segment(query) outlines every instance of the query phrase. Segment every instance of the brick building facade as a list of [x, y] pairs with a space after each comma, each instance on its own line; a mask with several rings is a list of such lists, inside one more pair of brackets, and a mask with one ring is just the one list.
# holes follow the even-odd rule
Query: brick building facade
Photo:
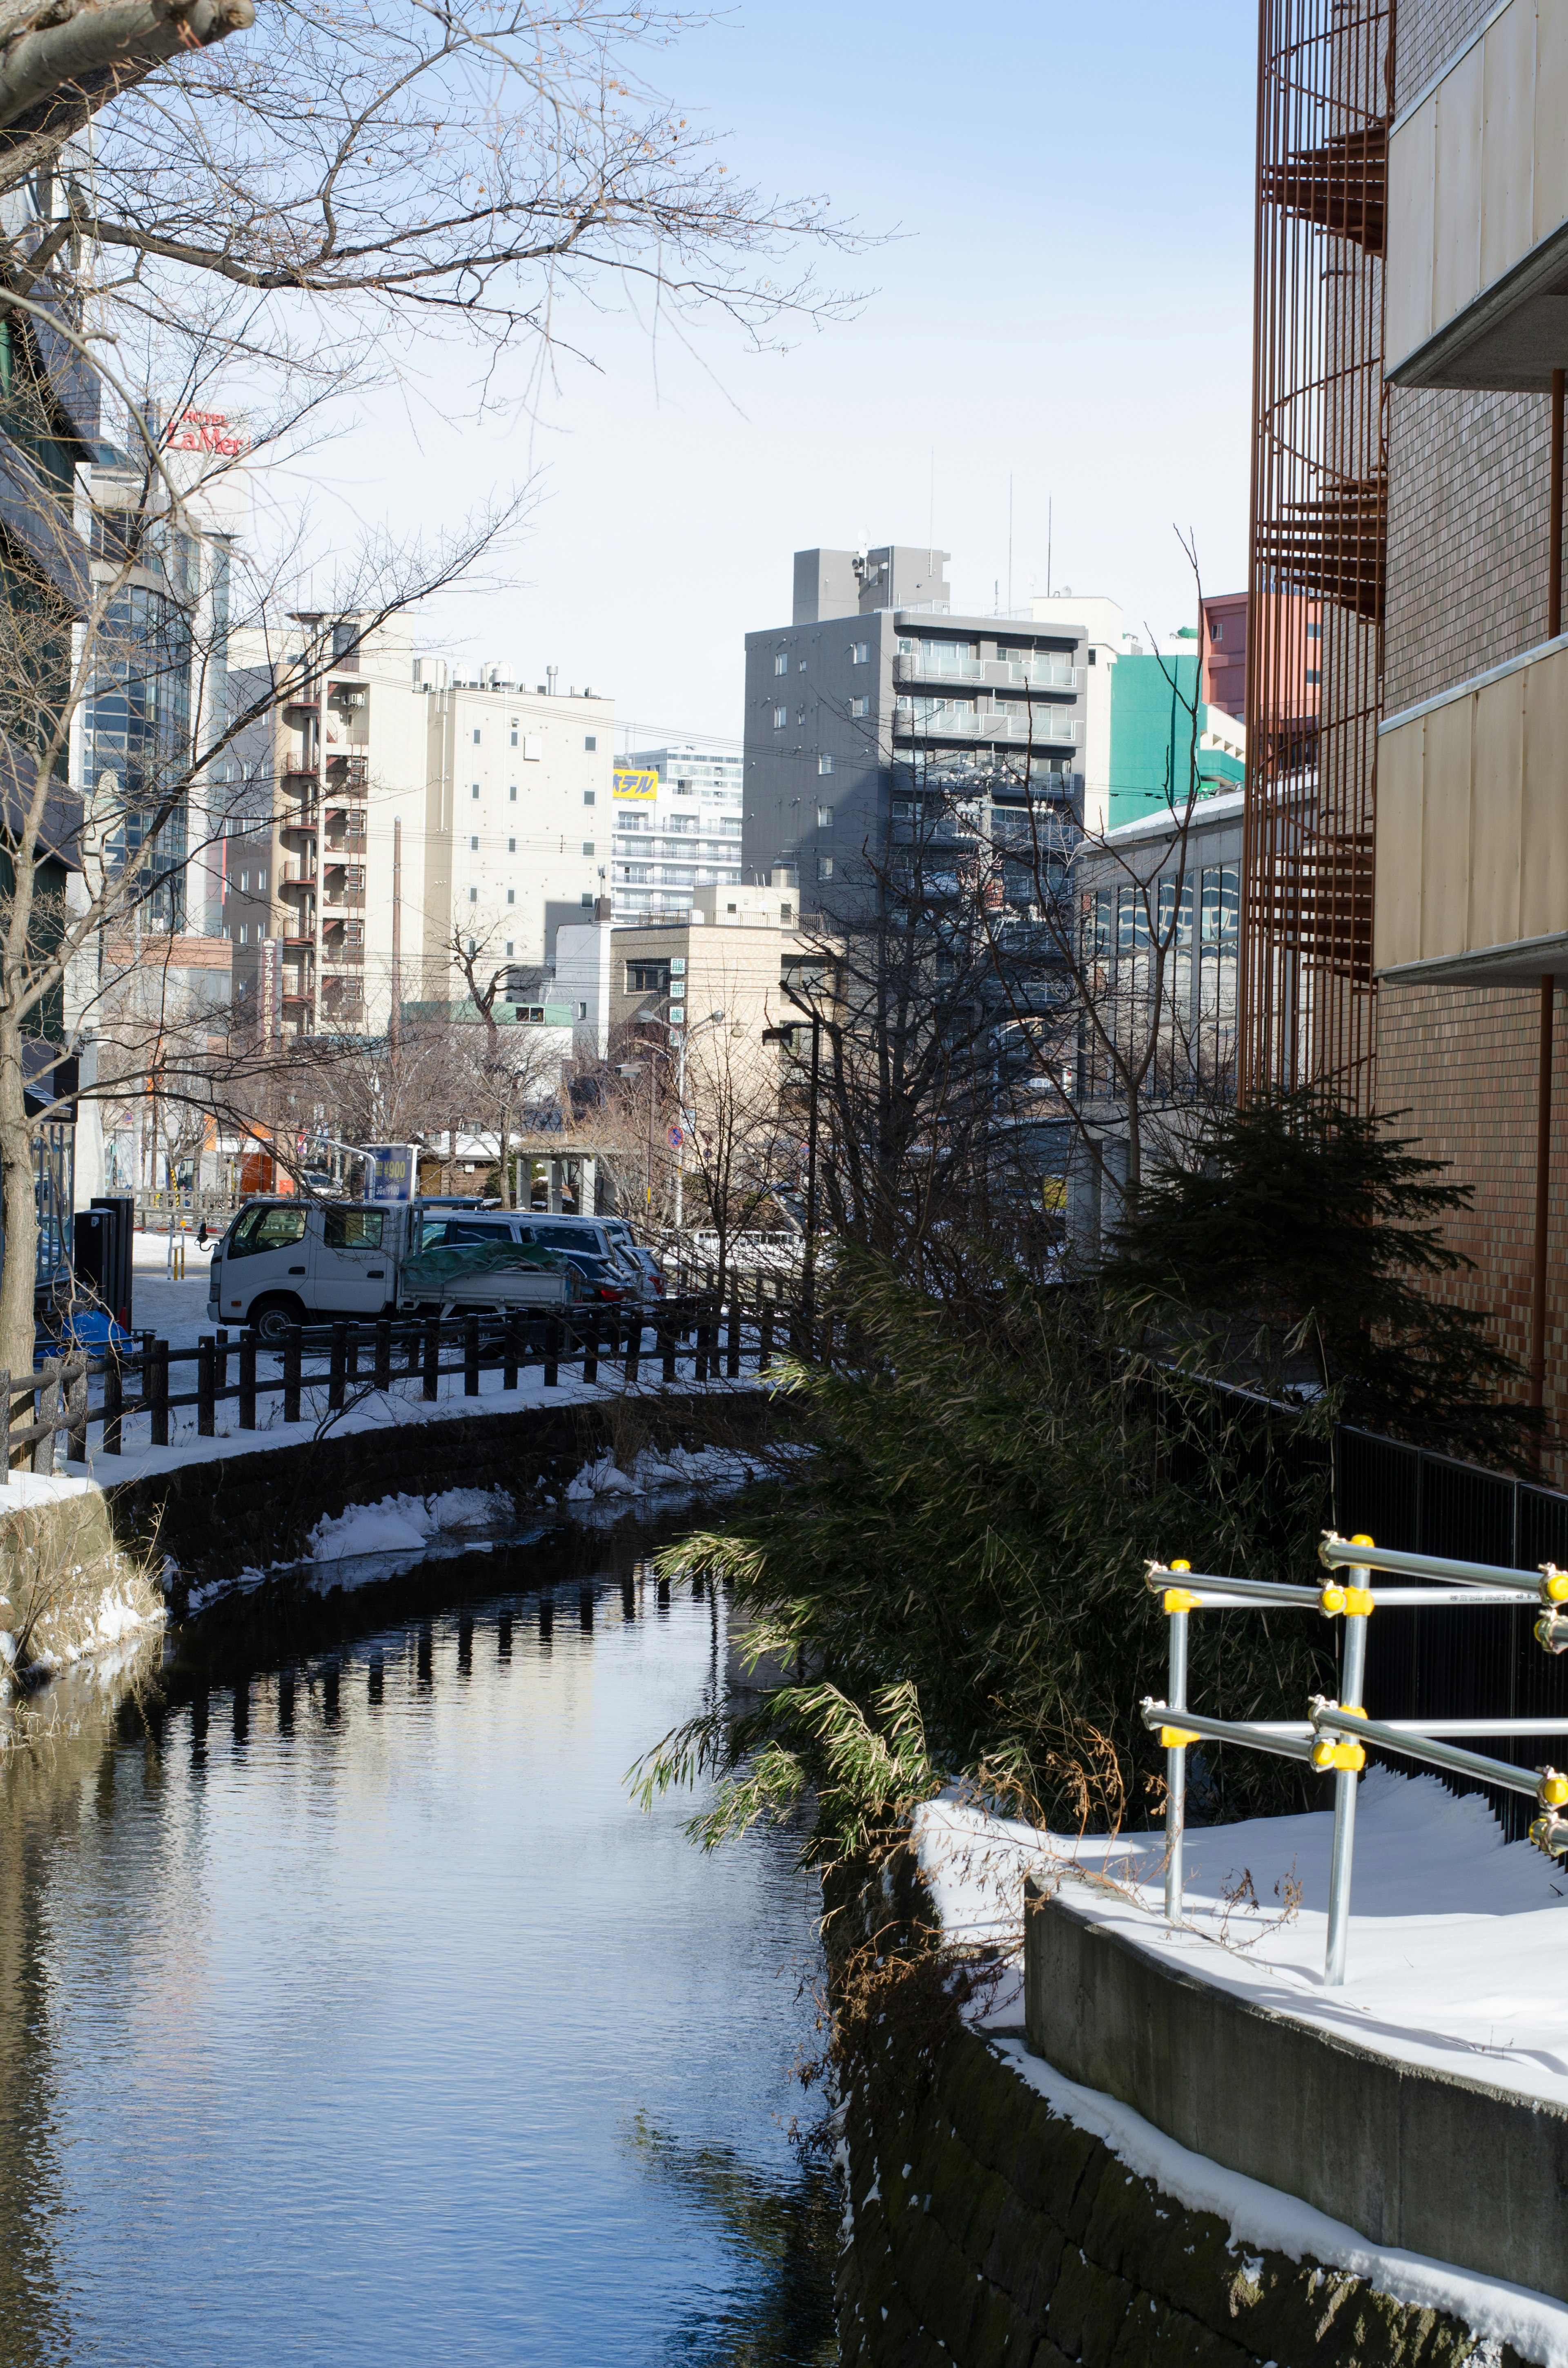
[[[1536, 1216], [1543, 979], [1553, 979], [1552, 1147], [1568, 1107], [1568, 1048], [1561, 987], [1568, 973], [1568, 742], [1560, 732], [1561, 617], [1549, 614], [1553, 368], [1568, 362], [1568, 309], [1550, 292], [1568, 267], [1568, 189], [1552, 186], [1564, 129], [1549, 104], [1568, 53], [1568, 7], [1547, 0], [1403, 0], [1398, 13], [1389, 157], [1385, 336], [1388, 514], [1374, 907], [1377, 1105], [1474, 1190], [1473, 1210], [1449, 1224], [1449, 1240], [1476, 1264], [1438, 1288], [1494, 1318], [1498, 1341], [1523, 1362], [1541, 1352], [1543, 1404], [1568, 1428], [1568, 1213], [1561, 1161], [1549, 1157], [1545, 1236]], [[1544, 1326], [1531, 1313], [1541, 1261], [1546, 1281]]]

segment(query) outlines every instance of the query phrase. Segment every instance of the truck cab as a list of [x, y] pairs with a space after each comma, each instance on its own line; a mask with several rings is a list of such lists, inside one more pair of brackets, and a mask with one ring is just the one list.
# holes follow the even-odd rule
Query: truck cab
[[398, 1263], [404, 1250], [410, 1221], [409, 1205], [324, 1202], [294, 1197], [252, 1201], [241, 1210], [214, 1252], [210, 1271], [207, 1316], [215, 1326], [253, 1327], [265, 1340], [278, 1342], [291, 1327], [335, 1316], [378, 1317], [394, 1304]]

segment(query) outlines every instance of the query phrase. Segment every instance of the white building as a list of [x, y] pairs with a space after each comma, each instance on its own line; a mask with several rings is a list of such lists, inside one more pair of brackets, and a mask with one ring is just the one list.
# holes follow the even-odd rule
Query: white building
[[616, 765], [613, 795], [615, 831], [611, 887], [617, 922], [687, 912], [697, 888], [738, 885], [742, 877], [744, 759], [740, 754], [694, 741], [626, 753]]
[[472, 680], [450, 679], [445, 662], [415, 656], [406, 631], [383, 627], [359, 642], [356, 622], [315, 618], [251, 655], [258, 666], [297, 661], [304, 625], [330, 632], [332, 659], [301, 694], [277, 711], [271, 780], [256, 800], [256, 825], [228, 847], [224, 926], [235, 944], [235, 974], [273, 1004], [280, 1033], [384, 1032], [395, 993], [403, 1007], [454, 1005], [467, 994], [452, 956], [455, 940], [472, 948], [483, 965], [540, 965], [552, 958], [559, 922], [593, 908], [609, 872], [613, 701], [593, 693], [528, 688], [491, 668]]

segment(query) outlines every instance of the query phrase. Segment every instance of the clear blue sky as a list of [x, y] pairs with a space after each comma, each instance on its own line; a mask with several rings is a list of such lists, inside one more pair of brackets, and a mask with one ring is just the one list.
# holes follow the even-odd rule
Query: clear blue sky
[[1120, 598], [1131, 624], [1167, 632], [1192, 616], [1193, 586], [1172, 523], [1196, 531], [1208, 590], [1233, 589], [1244, 577], [1256, 10], [1234, 0], [1184, 6], [996, 0], [985, 10], [905, 1], [742, 0], [724, 22], [697, 30], [652, 63], [661, 88], [727, 138], [731, 170], [768, 188], [826, 193], [838, 213], [894, 238], [865, 256], [823, 259], [826, 275], [871, 290], [858, 317], [758, 359], [718, 320], [681, 341], [579, 308], [570, 324], [603, 367], [562, 359], [534, 424], [463, 424], [469, 374], [461, 356], [415, 355], [404, 389], [380, 396], [312, 474], [363, 517], [405, 525], [468, 510], [489, 483], [540, 471], [543, 498], [509, 587], [450, 598], [425, 622], [431, 647], [611, 692], [641, 738], [694, 730], [739, 739], [743, 634], [788, 619], [794, 547], [927, 538], [951, 552], [955, 601], [988, 610], [1007, 573], [1008, 475], [1014, 480], [1014, 600], [1045, 586], [1047, 502], [1054, 504], [1054, 584]]

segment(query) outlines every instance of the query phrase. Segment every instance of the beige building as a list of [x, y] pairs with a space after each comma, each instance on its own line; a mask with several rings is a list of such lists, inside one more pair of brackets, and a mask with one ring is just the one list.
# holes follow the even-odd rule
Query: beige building
[[811, 951], [799, 930], [799, 896], [790, 876], [780, 871], [767, 888], [734, 884], [699, 888], [685, 914], [628, 925], [599, 922], [561, 928], [557, 947], [554, 995], [573, 1014], [578, 1052], [604, 1056], [628, 1023], [657, 1024], [668, 1031], [672, 1047], [722, 1010], [729, 1042], [748, 1043], [761, 1054], [763, 1030], [791, 1017], [781, 983], [790, 968], [806, 961]]
[[[451, 957], [455, 937], [473, 946], [486, 964], [542, 965], [561, 921], [592, 908], [609, 864], [613, 701], [591, 692], [526, 687], [487, 668], [483, 679], [450, 680], [446, 663], [415, 656], [405, 634], [385, 628], [358, 642], [354, 623], [302, 619], [300, 625], [329, 630], [335, 656], [297, 697], [277, 709], [274, 740], [258, 765], [252, 825], [236, 829], [223, 849], [223, 928], [235, 945], [235, 973], [271, 1003], [278, 1033], [383, 1032], [396, 995], [403, 1007], [451, 1004], [465, 993]], [[237, 653], [236, 664], [279, 666], [302, 647], [300, 628], [275, 646]]]

